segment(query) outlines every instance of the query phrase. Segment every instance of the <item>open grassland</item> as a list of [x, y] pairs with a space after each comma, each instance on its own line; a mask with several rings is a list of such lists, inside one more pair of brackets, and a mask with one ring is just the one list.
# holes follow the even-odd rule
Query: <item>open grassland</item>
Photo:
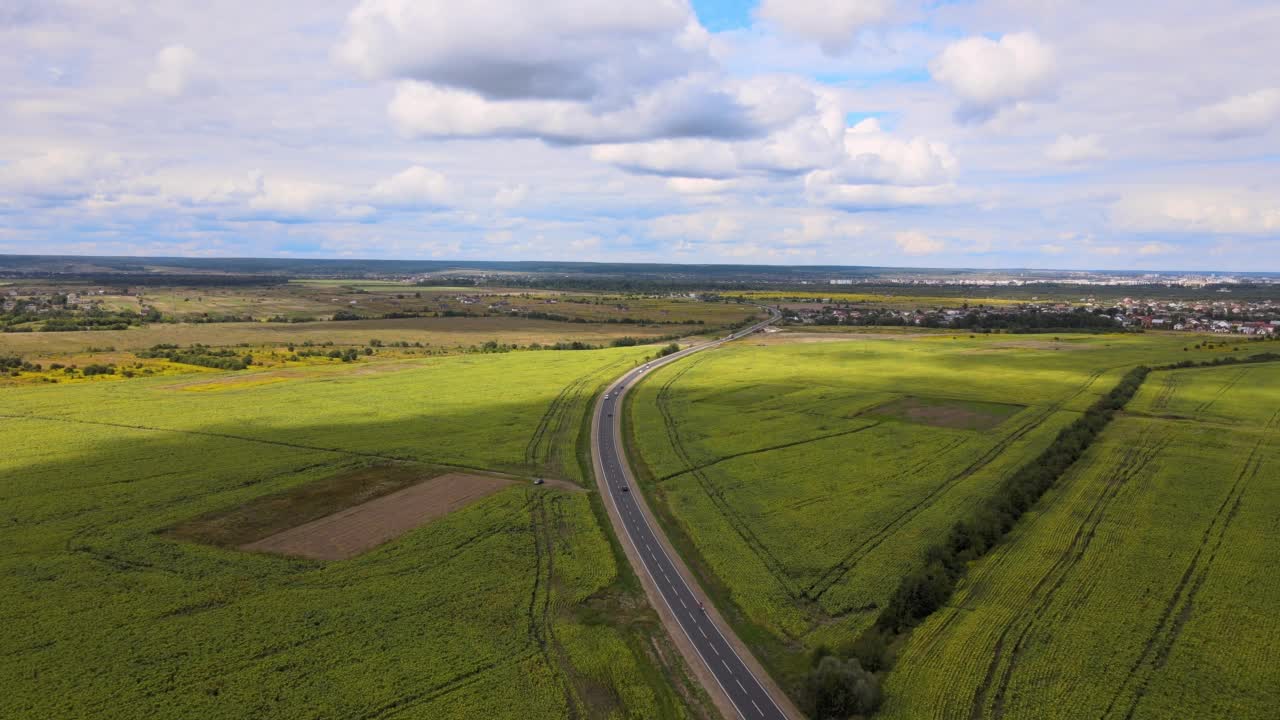
[[97, 304], [106, 310], [141, 312], [144, 308], [157, 310], [165, 319], [198, 322], [212, 318], [290, 321], [325, 320], [341, 312], [371, 319], [390, 314], [432, 316], [446, 314], [505, 317], [542, 313], [556, 319], [592, 322], [660, 323], [720, 326], [738, 322], [752, 315], [753, 309], [734, 303], [706, 302], [685, 296], [574, 292], [493, 287], [418, 286], [411, 283], [364, 280], [297, 280], [286, 283], [187, 286], [163, 284], [163, 277], [157, 277], [155, 284], [141, 286], [45, 281], [23, 282], [13, 289], [21, 297], [73, 293], [83, 302]]
[[1023, 337], [944, 334], [898, 338], [852, 333], [831, 342], [787, 342], [788, 332], [750, 338], [656, 372], [637, 388], [628, 415], [642, 471], [641, 482], [668, 528], [734, 622], [785, 684], [792, 688], [808, 666], [808, 652], [822, 645], [840, 649], [872, 623], [905, 574], [920, 566], [926, 547], [990, 495], [999, 482], [1047, 447], [1054, 437], [1135, 365], [1167, 363], [1188, 357], [1186, 336], [1142, 335]]
[[461, 349], [493, 340], [512, 345], [543, 344], [576, 341], [594, 345], [606, 345], [616, 338], [630, 336], [643, 339], [677, 334], [705, 332], [705, 327], [695, 325], [655, 326], [568, 323], [520, 318], [488, 317], [438, 317], [289, 324], [271, 323], [155, 324], [116, 331], [45, 332], [0, 334], [0, 354], [11, 353], [38, 359], [71, 355], [92, 347], [111, 347], [118, 351], [142, 350], [160, 344], [228, 346], [259, 346], [333, 342], [341, 346], [363, 346], [373, 337], [388, 343], [398, 342], [419, 343], [437, 349]]
[[888, 679], [886, 718], [1273, 718], [1280, 703], [1280, 665], [1276, 640], [1280, 635], [1280, 591], [1275, 550], [1280, 542], [1280, 367], [1275, 363], [1152, 373], [1127, 409], [1000, 545], [974, 565], [950, 602], [912, 633]]
[[[0, 688], [0, 717], [153, 718], [442, 718], [685, 717], [683, 674], [656, 661], [674, 657], [649, 609], [625, 580], [590, 493], [517, 482], [350, 560], [325, 563], [229, 549], [244, 532], [269, 532], [289, 508], [276, 500], [296, 501], [299, 522], [356, 496], [385, 493], [417, 479], [407, 470], [389, 475], [368, 468], [420, 468], [425, 476], [471, 468], [582, 479], [577, 456], [588, 399], [602, 383], [643, 356], [643, 349], [456, 356], [408, 362], [394, 371], [369, 374], [359, 366], [297, 374], [275, 383], [193, 393], [167, 378], [0, 389]], [[173, 537], [173, 529], [213, 516], [227, 518], [225, 541], [209, 544]]]

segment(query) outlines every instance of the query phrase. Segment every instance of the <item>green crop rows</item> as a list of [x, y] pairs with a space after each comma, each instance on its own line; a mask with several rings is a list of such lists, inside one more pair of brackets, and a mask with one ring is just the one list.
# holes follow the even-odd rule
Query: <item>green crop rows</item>
[[1268, 364], [1152, 373], [1129, 407], [1005, 542], [977, 563], [948, 606], [936, 613], [912, 634], [889, 680], [887, 718], [1168, 718], [1201, 717], [1270, 718], [1280, 702], [1280, 666], [1275, 661], [1275, 638], [1280, 637], [1280, 587], [1273, 568], [1280, 535], [1280, 366]]
[[[921, 565], [923, 550], [990, 494], [1000, 480], [1032, 458], [1132, 366], [1181, 360], [1185, 340], [1163, 336], [1064, 336], [1056, 340], [941, 335], [911, 338], [849, 337], [835, 342], [787, 342], [785, 333], [776, 338], [748, 340], [658, 371], [639, 387], [629, 413], [637, 455], [648, 471], [644, 485], [666, 525], [742, 632], [784, 684], [792, 687], [808, 665], [808, 649], [846, 646], [874, 620], [904, 574]], [[928, 410], [920, 417], [905, 416], [903, 408]]]
[[597, 608], [639, 602], [617, 585], [619, 568], [587, 494], [518, 484], [351, 560], [323, 563], [239, 552], [170, 539], [160, 531], [191, 518], [369, 464], [393, 461], [577, 478], [576, 445], [588, 398], [603, 381], [644, 355], [643, 347], [603, 351], [466, 356], [332, 372], [294, 372], [268, 383], [238, 381], [268, 373], [226, 374], [226, 383], [194, 393], [184, 378], [160, 377], [119, 382], [5, 389], [0, 416], [0, 717], [151, 718], [440, 718], [681, 717], [685, 706], [652, 658], [655, 620], [636, 609], [620, 617]]

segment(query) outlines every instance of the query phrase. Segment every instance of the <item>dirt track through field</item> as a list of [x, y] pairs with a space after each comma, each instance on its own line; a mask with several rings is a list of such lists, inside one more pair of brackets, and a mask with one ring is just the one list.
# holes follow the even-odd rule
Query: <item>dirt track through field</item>
[[419, 526], [497, 492], [513, 483], [510, 479], [461, 473], [449, 473], [242, 546], [242, 550], [274, 553], [323, 560], [346, 559], [367, 551]]

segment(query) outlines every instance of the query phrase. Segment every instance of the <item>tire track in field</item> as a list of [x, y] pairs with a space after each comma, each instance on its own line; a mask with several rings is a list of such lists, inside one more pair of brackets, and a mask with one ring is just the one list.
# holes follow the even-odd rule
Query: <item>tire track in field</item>
[[[805, 589], [804, 597], [816, 602], [856, 567], [860, 562], [904, 525], [925, 510], [963, 480], [972, 477], [1006, 451], [1013, 443], [1026, 436], [1054, 414], [1090, 388], [1109, 368], [1102, 368], [1090, 373], [1074, 392], [1051, 405], [1040, 414], [1034, 415], [964, 469], [933, 489], [928, 494], [893, 518], [862, 542]], [[908, 470], [911, 474], [923, 470], [938, 460], [955, 446], [947, 446], [922, 464]]]
[[780, 444], [726, 455], [715, 460], [657, 478], [658, 481], [665, 481], [692, 472], [702, 470], [727, 461], [741, 457], [795, 447], [828, 439], [859, 433], [882, 424], [881, 420], [868, 425], [856, 428]]
[[573, 380], [560, 391], [544, 412], [526, 446], [524, 457], [524, 465], [548, 475], [559, 475], [559, 445], [557, 441], [566, 428], [573, 410], [586, 391], [590, 392], [592, 380], [629, 361], [624, 358], [603, 367], [592, 370]]
[[986, 673], [975, 693], [970, 714], [971, 720], [982, 720], [989, 696], [992, 700], [992, 718], [1003, 718], [1005, 698], [1011, 679], [1031, 632], [1037, 626], [1068, 577], [1090, 547], [1097, 530], [1115, 498], [1128, 481], [1143, 471], [1171, 442], [1167, 437], [1152, 442], [1152, 430], [1148, 427], [1134, 445], [1125, 448], [1120, 460], [1101, 480], [1101, 489], [1067, 546], [1037, 582], [998, 637]]
[[1152, 409], [1167, 409], [1172, 397], [1176, 394], [1178, 381], [1178, 374], [1171, 372], [1167, 374], [1159, 392], [1153, 400], [1152, 405]]
[[1245, 375], [1249, 373], [1250, 368], [1244, 368], [1234, 375], [1226, 382], [1207, 400], [1196, 407], [1195, 411], [1198, 415], [1206, 411], [1234, 387]]
[[[550, 650], [555, 636], [550, 618], [554, 556], [553, 540], [550, 536], [546, 504], [552, 496], [538, 492], [526, 493], [526, 502], [520, 509], [528, 513], [529, 521], [528, 529], [534, 544], [534, 577], [525, 614], [528, 625], [525, 646], [516, 656], [496, 660], [414, 693], [400, 697], [360, 716], [364, 720], [379, 720], [400, 714], [424, 703], [430, 702], [480, 682], [492, 671], [538, 658], [550, 667], [556, 665]], [[571, 718], [577, 718], [577, 709], [568, 687], [562, 686]], [[498, 530], [508, 533], [509, 527], [501, 526]]]
[[[863, 559], [882, 544], [898, 530], [922, 512], [930, 507], [948, 491], [984, 468], [1000, 456], [1013, 444], [1040, 426], [1064, 405], [1081, 392], [1083, 388], [1075, 394], [1033, 415], [963, 469], [935, 487], [917, 501], [892, 518], [856, 547], [803, 591], [805, 599], [816, 601], [838, 583]], [[941, 457], [934, 455], [933, 461]], [[1092, 382], [1092, 377], [1085, 386]]]
[[[725, 498], [723, 493], [705, 474], [701, 469], [692, 469], [687, 472], [693, 476], [717, 510], [748, 548], [761, 562], [787, 595], [794, 599], [799, 598], [798, 589], [786, 572], [785, 564], [767, 547], [750, 526]], [[670, 408], [672, 386], [689, 371], [703, 362], [707, 357], [711, 357], [711, 353], [700, 353], [691, 359], [681, 363], [683, 367], [664, 382], [656, 396], [656, 403], [660, 410], [668, 440], [677, 456], [686, 467], [694, 468], [697, 464], [691, 459], [678, 431], [678, 424]]]
[[475, 684], [483, 679], [490, 671], [521, 663], [533, 657], [536, 653], [530, 649], [513, 657], [505, 658], [480, 666], [418, 692], [403, 696], [358, 716], [362, 720], [378, 720], [400, 714], [416, 706], [439, 698]]
[[540, 467], [546, 455], [544, 442], [549, 428], [554, 420], [559, 414], [567, 396], [576, 394], [578, 387], [585, 382], [585, 376], [575, 379], [563, 387], [544, 412], [526, 446], [524, 457], [525, 464], [531, 467]]
[[1125, 716], [1126, 720], [1133, 717], [1151, 680], [1163, 667], [1186, 622], [1190, 619], [1196, 598], [1208, 575], [1229, 528], [1240, 509], [1247, 486], [1259, 473], [1263, 461], [1262, 452], [1270, 434], [1280, 427], [1280, 411], [1276, 411], [1264, 426], [1262, 434], [1252, 447], [1232, 486], [1203, 533], [1200, 543], [1167, 603], [1156, 626], [1145, 643], [1142, 652], [1134, 662], [1121, 682], [1103, 714], [1104, 718], [1112, 716], [1130, 683], [1135, 683]]

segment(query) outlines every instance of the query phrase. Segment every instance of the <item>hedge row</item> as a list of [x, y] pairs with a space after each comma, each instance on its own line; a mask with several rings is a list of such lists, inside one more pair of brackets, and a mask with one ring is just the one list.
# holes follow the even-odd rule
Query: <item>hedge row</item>
[[[1048, 448], [1002, 483], [991, 502], [972, 516], [956, 523], [945, 541], [927, 549], [925, 567], [905, 577], [869, 632], [882, 635], [901, 632], [917, 624], [945, 602], [966, 570], [967, 564], [983, 555], [1007, 533], [1022, 514], [1033, 505], [1086, 450], [1120, 409], [1133, 397], [1150, 371], [1148, 367], [1138, 367], [1128, 372], [1108, 394], [1097, 401], [1079, 418], [1060, 432]], [[870, 647], [884, 647], [879, 638], [865, 638], [858, 644]], [[879, 662], [884, 658], [867, 658]]]

